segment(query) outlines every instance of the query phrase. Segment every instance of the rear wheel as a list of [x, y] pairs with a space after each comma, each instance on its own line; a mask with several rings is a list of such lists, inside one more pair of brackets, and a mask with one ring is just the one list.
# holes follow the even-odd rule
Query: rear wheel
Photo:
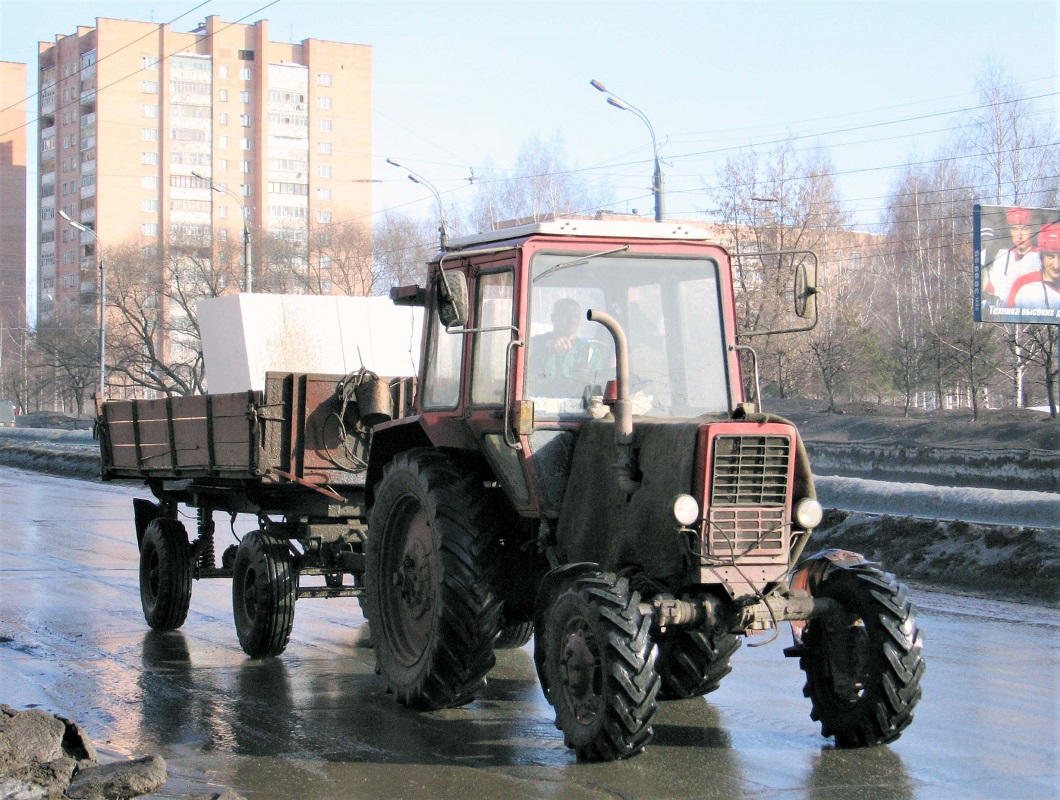
[[650, 636], [651, 618], [639, 612], [640, 593], [629, 591], [627, 579], [604, 573], [589, 573], [574, 579], [556, 600], [548, 614], [544, 639], [544, 666], [547, 673], [548, 697], [556, 712], [556, 726], [563, 731], [565, 742], [580, 758], [609, 761], [628, 757], [640, 751], [653, 738], [652, 724], [659, 708], [655, 700], [661, 682], [655, 671], [656, 650]]
[[822, 736], [834, 738], [838, 747], [870, 746], [894, 741], [912, 721], [914, 708], [921, 696], [921, 681], [925, 667], [915, 609], [906, 587], [890, 575], [866, 564], [852, 568], [834, 570], [825, 577], [815, 595], [836, 600], [847, 610], [843, 618], [823, 617], [810, 620], [805, 630], [800, 664], [807, 677], [804, 694], [812, 700], [811, 718], [820, 722]]
[[522, 647], [530, 641], [534, 633], [534, 621], [514, 622], [505, 621], [501, 626], [501, 630], [494, 644], [494, 649], [517, 649]]
[[235, 558], [232, 587], [233, 611], [237, 634], [242, 649], [251, 657], [275, 656], [283, 652], [288, 644], [293, 625], [298, 582], [288, 541], [260, 530], [246, 535], [240, 543]]
[[160, 517], [152, 520], [147, 526], [140, 547], [139, 576], [141, 602], [145, 618], [150, 627], [156, 630], [173, 630], [181, 627], [185, 621], [189, 610], [192, 587], [192, 555], [187, 533], [182, 523], [175, 519]]
[[662, 683], [659, 695], [660, 699], [669, 700], [685, 699], [704, 695], [714, 691], [718, 688], [722, 679], [732, 671], [731, 656], [739, 649], [741, 641], [736, 635], [724, 632], [713, 632], [687, 628], [675, 628], [660, 637], [657, 667]]
[[493, 587], [496, 559], [490, 557], [495, 538], [486, 518], [487, 499], [477, 478], [438, 451], [414, 450], [399, 455], [388, 466], [378, 488], [370, 518], [364, 610], [370, 624], [379, 667], [400, 702], [416, 709], [433, 709], [462, 705], [472, 700], [495, 662], [493, 644], [500, 626], [501, 600]]

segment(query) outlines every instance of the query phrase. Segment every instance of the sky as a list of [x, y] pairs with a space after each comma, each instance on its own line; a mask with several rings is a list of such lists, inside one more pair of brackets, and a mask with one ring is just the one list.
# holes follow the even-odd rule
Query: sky
[[436, 185], [448, 209], [469, 208], [478, 187], [467, 179], [509, 175], [520, 151], [533, 139], [561, 139], [567, 165], [580, 171], [615, 211], [651, 214], [652, 145], [648, 127], [632, 113], [612, 107], [589, 83], [594, 79], [643, 112], [654, 128], [665, 175], [667, 217], [704, 218], [711, 206], [703, 187], [715, 185], [715, 169], [727, 158], [750, 146], [769, 148], [790, 136], [799, 151], [823, 146], [836, 167], [840, 192], [857, 228], [875, 230], [888, 191], [904, 163], [932, 159], [979, 102], [977, 84], [993, 62], [1047, 113], [1060, 112], [1060, 2], [1056, 0], [728, 0], [509, 0], [490, 2], [443, 0], [0, 0], [0, 60], [30, 63], [28, 95], [36, 91], [36, 44], [96, 23], [97, 17], [166, 22], [186, 33], [211, 14], [226, 22], [269, 20], [271, 40], [327, 39], [373, 46], [373, 216], [389, 210], [435, 217], [434, 197], [385, 161], [390, 156]]

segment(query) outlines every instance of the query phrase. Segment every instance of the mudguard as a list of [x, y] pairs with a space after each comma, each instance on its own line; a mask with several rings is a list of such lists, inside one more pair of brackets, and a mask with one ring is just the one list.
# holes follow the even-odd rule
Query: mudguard
[[[879, 566], [876, 562], [871, 561], [861, 554], [841, 549], [828, 549], [814, 554], [803, 559], [792, 572], [789, 581], [790, 590], [805, 591], [814, 597], [825, 577], [835, 569], [848, 569], [859, 566]], [[795, 648], [801, 646], [803, 634], [807, 621], [794, 620], [790, 622]]]

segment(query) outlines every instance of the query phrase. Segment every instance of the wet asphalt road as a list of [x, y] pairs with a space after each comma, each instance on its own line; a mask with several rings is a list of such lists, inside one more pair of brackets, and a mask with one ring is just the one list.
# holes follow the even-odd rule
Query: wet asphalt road
[[[107, 760], [159, 752], [170, 765], [170, 782], [155, 797], [185, 797], [229, 785], [248, 798], [677, 798], [812, 798], [816, 800], [938, 798], [1058, 798], [1060, 788], [1060, 611], [918, 591], [928, 664], [923, 698], [911, 728], [892, 746], [859, 751], [832, 750], [811, 721], [798, 665], [780, 652], [791, 641], [787, 631], [772, 645], [738, 651], [734, 671], [709, 698], [664, 704], [653, 743], [640, 757], [614, 764], [579, 764], [564, 746], [536, 682], [529, 649], [502, 652], [480, 699], [465, 708], [425, 714], [409, 712], [392, 702], [363, 642], [363, 619], [354, 600], [300, 600], [289, 650], [277, 659], [247, 660], [235, 640], [228, 581], [196, 582], [188, 621], [181, 631], [159, 635], [148, 630], [139, 605], [131, 500], [144, 490], [64, 479], [0, 467], [0, 702], [19, 708], [35, 705], [80, 721]], [[228, 544], [218, 517], [218, 549]]]

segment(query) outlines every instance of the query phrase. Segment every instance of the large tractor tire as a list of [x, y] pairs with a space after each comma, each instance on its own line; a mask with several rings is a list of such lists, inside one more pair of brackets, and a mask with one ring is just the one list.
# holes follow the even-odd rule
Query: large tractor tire
[[435, 709], [462, 705], [472, 700], [495, 662], [493, 645], [501, 625], [501, 600], [494, 587], [496, 560], [491, 556], [495, 538], [485, 512], [488, 502], [479, 477], [459, 468], [445, 453], [420, 448], [398, 455], [387, 467], [375, 493], [368, 538], [364, 611], [370, 625], [378, 666], [399, 702], [415, 709]]
[[845, 618], [823, 617], [810, 620], [804, 633], [800, 664], [807, 677], [804, 693], [812, 702], [811, 718], [820, 722], [822, 736], [834, 737], [837, 747], [849, 748], [871, 746], [895, 741], [912, 721], [914, 708], [921, 696], [921, 681], [925, 668], [915, 609], [906, 587], [889, 574], [865, 564], [850, 568], [833, 569], [813, 594], [837, 600], [847, 611]]
[[639, 612], [640, 594], [629, 590], [627, 579], [597, 572], [577, 577], [559, 594], [547, 616], [543, 642], [549, 701], [556, 709], [556, 725], [564, 734], [565, 743], [585, 760], [615, 761], [638, 753], [652, 739], [660, 680], [655, 671], [656, 649], [650, 636], [651, 618]]
[[714, 691], [718, 688], [722, 679], [732, 671], [731, 657], [739, 649], [741, 641], [738, 636], [724, 632], [715, 632], [686, 628], [673, 628], [658, 640], [659, 651], [657, 669], [661, 679], [660, 700], [681, 700], [704, 695]]
[[185, 621], [189, 610], [192, 587], [193, 566], [191, 549], [186, 530], [181, 522], [175, 519], [159, 517], [152, 520], [147, 526], [140, 546], [139, 577], [141, 602], [146, 621], [152, 629], [165, 631], [179, 629]]
[[280, 655], [287, 646], [293, 626], [298, 581], [288, 541], [260, 529], [244, 536], [237, 549], [233, 570], [232, 594], [234, 619], [239, 643], [246, 654], [254, 658]]

